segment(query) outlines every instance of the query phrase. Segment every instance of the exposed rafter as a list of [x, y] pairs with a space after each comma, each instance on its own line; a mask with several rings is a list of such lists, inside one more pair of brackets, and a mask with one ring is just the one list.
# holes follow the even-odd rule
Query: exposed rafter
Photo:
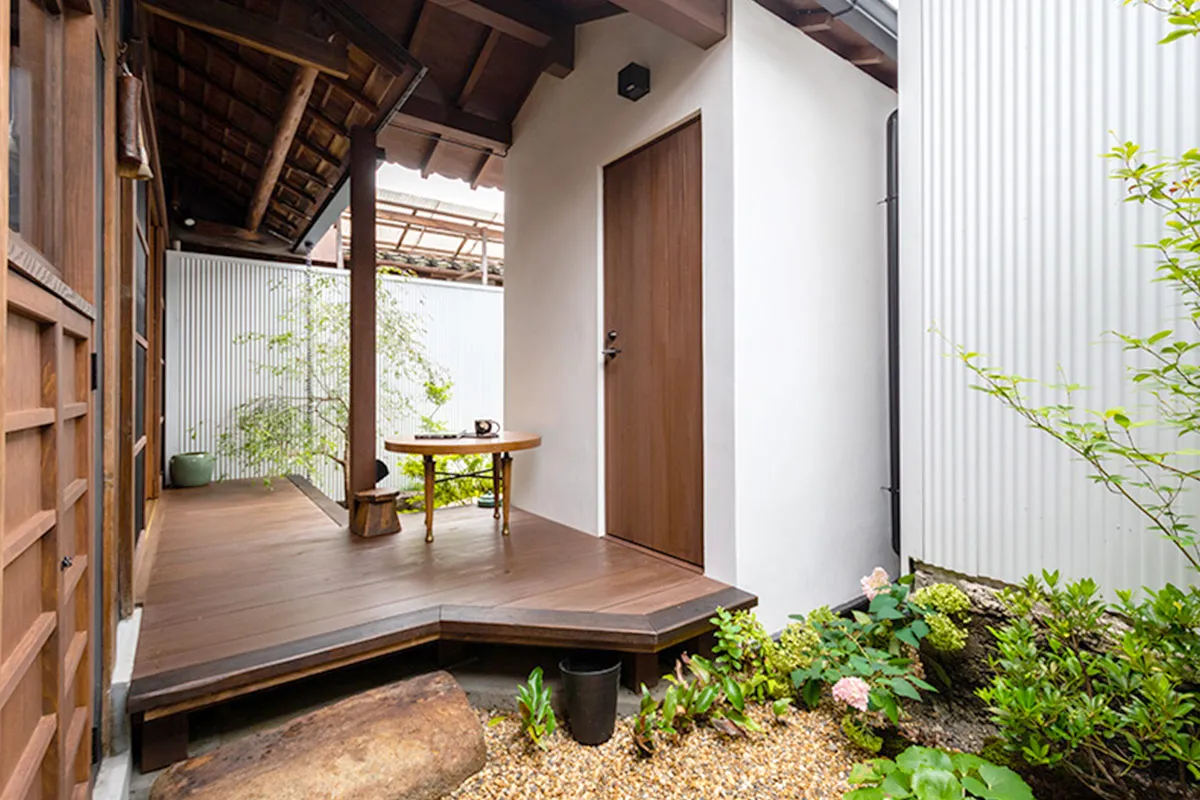
[[423, 72], [425, 68], [410, 52], [394, 39], [383, 32], [345, 0], [318, 0], [321, 7], [329, 16], [337, 27], [359, 48], [377, 62], [389, 70], [397, 77]]
[[725, 38], [727, 30], [726, 0], [612, 0], [614, 4], [704, 49], [711, 47]]
[[502, 33], [547, 51], [550, 57], [545, 69], [556, 77], [564, 77], [573, 70], [574, 42], [574, 23], [527, 0], [427, 0]]
[[[491, 150], [506, 150], [512, 144], [512, 129], [510, 124], [477, 116], [453, 107], [415, 96], [410, 98], [391, 121], [395, 125], [431, 135], [438, 135], [451, 141], [457, 141]], [[386, 147], [382, 133], [380, 145]]]
[[489, 32], [480, 50], [476, 55], [470, 72], [457, 100], [458, 108], [466, 108], [476, 88], [499, 41], [501, 35], [499, 31], [493, 28]]
[[192, 0], [142, 0], [142, 5], [147, 11], [186, 26], [202, 30], [295, 63], [341, 78], [349, 76], [349, 54], [345, 45], [326, 41], [281, 23], [269, 17], [252, 12], [221, 0], [205, 0], [199, 3]]
[[301, 66], [297, 68], [276, 128], [275, 134], [248, 205], [246, 224], [247, 229], [253, 231], [260, 225], [283, 168], [315, 83], [318, 71], [311, 67]]

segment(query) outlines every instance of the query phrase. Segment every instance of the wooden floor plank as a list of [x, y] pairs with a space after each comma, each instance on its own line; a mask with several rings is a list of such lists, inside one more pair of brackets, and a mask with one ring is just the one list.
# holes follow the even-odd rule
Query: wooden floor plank
[[189, 704], [207, 702], [197, 686], [237, 687], [239, 670], [250, 676], [287, 676], [287, 668], [271, 664], [296, 662], [297, 676], [321, 670], [321, 655], [310, 650], [329, 643], [330, 658], [345, 658], [347, 642], [361, 652], [375, 631], [391, 631], [387, 646], [394, 646], [404, 619], [433, 620], [412, 628], [424, 640], [444, 622], [453, 635], [517, 643], [576, 643], [634, 641], [642, 649], [663, 633], [650, 623], [652, 613], [691, 602], [705, 609], [706, 597], [731, 588], [664, 559], [513, 509], [510, 536], [502, 536], [490, 510], [466, 507], [437, 511], [433, 544], [424, 543], [421, 521], [405, 516], [403, 533], [366, 540], [352, 535], [293, 482], [234, 481], [198, 489], [168, 490], [159, 509], [158, 548], [146, 592], [133, 680], [165, 704], [186, 694]]

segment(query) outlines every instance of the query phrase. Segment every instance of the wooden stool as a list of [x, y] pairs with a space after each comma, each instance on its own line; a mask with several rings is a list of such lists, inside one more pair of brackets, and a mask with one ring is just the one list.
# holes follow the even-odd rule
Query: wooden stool
[[402, 530], [397, 510], [398, 489], [375, 488], [354, 493], [354, 509], [351, 527], [352, 532], [362, 537], [371, 537], [396, 533]]

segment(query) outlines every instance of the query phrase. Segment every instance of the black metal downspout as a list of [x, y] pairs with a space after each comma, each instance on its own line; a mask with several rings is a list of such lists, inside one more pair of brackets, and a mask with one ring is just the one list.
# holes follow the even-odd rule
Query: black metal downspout
[[887, 121], [887, 182], [886, 194], [887, 214], [887, 327], [890, 472], [888, 489], [891, 502], [891, 537], [893, 550], [899, 555], [901, 547], [900, 490], [901, 486], [900, 453], [900, 398], [899, 319], [900, 309], [899, 284], [898, 129], [898, 110], [891, 113]]

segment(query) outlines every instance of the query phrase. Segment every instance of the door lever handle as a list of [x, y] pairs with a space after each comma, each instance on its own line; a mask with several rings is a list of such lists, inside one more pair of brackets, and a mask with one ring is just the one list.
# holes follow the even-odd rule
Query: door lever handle
[[615, 358], [616, 356], [622, 352], [621, 348], [610, 347], [602, 350], [602, 354], [608, 359], [611, 360]]

